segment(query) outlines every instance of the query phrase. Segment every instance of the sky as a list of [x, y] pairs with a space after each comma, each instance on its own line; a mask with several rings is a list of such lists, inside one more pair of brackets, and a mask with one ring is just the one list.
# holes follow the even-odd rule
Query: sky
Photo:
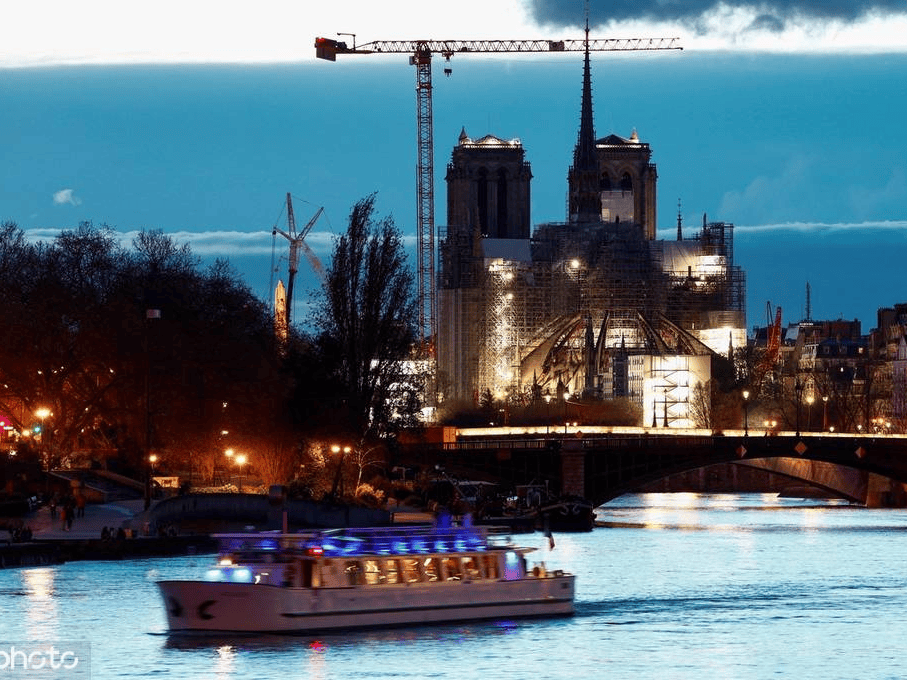
[[[85, 220], [114, 227], [127, 245], [138, 229], [161, 229], [207, 260], [227, 257], [259, 296], [266, 297], [277, 277], [286, 279], [287, 243], [271, 233], [275, 226], [286, 229], [285, 195], [291, 192], [299, 227], [324, 207], [307, 240], [324, 263], [356, 200], [376, 191], [378, 213], [391, 215], [414, 247], [416, 136], [414, 74], [406, 55], [342, 56], [334, 63], [314, 59], [313, 38], [325, 35], [361, 45], [373, 40], [581, 38], [586, 5], [580, 0], [468, 0], [446, 3], [341, 1], [322, 3], [264, 0], [253, 5], [193, 1], [35, 0], [4, 5], [0, 17], [0, 220], [13, 220], [34, 239], [48, 238]], [[592, 76], [596, 135], [637, 133], [651, 146], [658, 169], [658, 237], [675, 238], [678, 211], [689, 236], [704, 218], [735, 223], [735, 262], [747, 272], [747, 326], [765, 325], [766, 307], [783, 306], [785, 324], [805, 318], [807, 282], [812, 319], [860, 319], [864, 333], [876, 325], [876, 309], [907, 301], [900, 270], [907, 255], [907, 18], [904, 1], [759, 1], [590, 1], [590, 37], [679, 37], [684, 51], [592, 54]], [[448, 63], [435, 59], [433, 98], [436, 224], [445, 225], [445, 168], [461, 129], [474, 138], [487, 134], [521, 139], [532, 167], [532, 223], [564, 220], [567, 171], [578, 131], [582, 61], [579, 53], [457, 55]], [[318, 285], [310, 267], [302, 260], [297, 291]], [[303, 291], [294, 312], [303, 322], [307, 297]]]

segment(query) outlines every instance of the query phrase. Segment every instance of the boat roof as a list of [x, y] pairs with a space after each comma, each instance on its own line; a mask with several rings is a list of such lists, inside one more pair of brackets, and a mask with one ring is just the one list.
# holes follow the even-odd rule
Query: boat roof
[[397, 555], [439, 553], [455, 553], [484, 551], [498, 547], [489, 544], [486, 528], [472, 526], [422, 527], [407, 527], [350, 528], [301, 533], [285, 533], [279, 532], [214, 534], [222, 553], [249, 552], [276, 553], [287, 553], [334, 557], [362, 555]]

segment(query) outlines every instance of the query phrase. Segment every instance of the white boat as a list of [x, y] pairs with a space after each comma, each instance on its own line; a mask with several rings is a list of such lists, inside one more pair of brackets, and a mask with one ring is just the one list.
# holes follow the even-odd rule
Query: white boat
[[166, 580], [158, 583], [166, 609], [170, 632], [292, 633], [516, 617], [566, 616], [574, 613], [574, 575], [558, 570], [548, 570], [542, 562], [529, 566], [525, 555], [533, 550], [491, 541], [483, 527], [442, 527], [349, 529], [311, 533], [242, 533], [217, 535], [221, 548], [217, 563], [208, 570], [203, 580]]

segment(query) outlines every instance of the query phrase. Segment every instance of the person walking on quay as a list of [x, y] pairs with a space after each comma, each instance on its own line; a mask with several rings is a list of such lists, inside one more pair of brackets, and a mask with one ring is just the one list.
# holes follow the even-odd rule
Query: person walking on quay
[[62, 530], [67, 530], [67, 505], [63, 504], [60, 509], [61, 527]]
[[51, 498], [49, 502], [50, 514], [52, 520], [57, 518], [57, 496], [55, 492]]
[[84, 496], [81, 493], [76, 496], [77, 517], [82, 518], [85, 516], [85, 509], [86, 501]]

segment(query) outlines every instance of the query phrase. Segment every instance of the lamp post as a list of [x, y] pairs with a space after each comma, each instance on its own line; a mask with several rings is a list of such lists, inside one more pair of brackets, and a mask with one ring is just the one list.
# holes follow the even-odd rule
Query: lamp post
[[550, 393], [547, 390], [544, 397], [546, 404], [546, 435], [550, 433], [550, 404], [552, 397]]
[[226, 478], [225, 483], [229, 483], [230, 475], [230, 466], [233, 462], [234, 450], [231, 448], [227, 448], [224, 453], [228, 461], [227, 465], [225, 467], [226, 474]]
[[829, 398], [827, 395], [822, 397], [823, 405], [823, 431], [826, 431], [828, 428], [828, 423], [827, 406]]
[[745, 426], [745, 437], [748, 436], [748, 401], [750, 394], [749, 390], [743, 390], [742, 394], [744, 402]]
[[239, 492], [242, 493], [243, 483], [243, 468], [247, 461], [247, 456], [243, 454], [240, 454], [235, 457], [235, 461], [238, 466], [240, 471], [239, 480]]
[[351, 451], [351, 446], [340, 446], [335, 444], [331, 446], [331, 451], [336, 454], [340, 453], [339, 457], [337, 470], [330, 495], [333, 500], [336, 496], [338, 488], [342, 490], [342, 469], [345, 455]]
[[51, 411], [45, 407], [36, 409], [35, 414], [41, 421], [40, 431], [41, 443], [41, 454], [45, 464], [46, 472], [45, 481], [46, 479], [46, 492], [48, 489], [51, 467], [51, 461], [49, 449], [49, 445], [46, 434], [45, 420], [51, 415]]
[[796, 413], [795, 417], [796, 425], [796, 436], [800, 437], [800, 408], [802, 396], [803, 386], [798, 376], [795, 381], [796, 409]]
[[807, 431], [812, 432], [811, 417], [812, 406], [815, 400], [814, 396], [811, 393], [806, 399], [808, 406], [808, 422]]
[[568, 390], [563, 393], [564, 407], [564, 434], [567, 435], [568, 421], [568, 401], [570, 394]]

